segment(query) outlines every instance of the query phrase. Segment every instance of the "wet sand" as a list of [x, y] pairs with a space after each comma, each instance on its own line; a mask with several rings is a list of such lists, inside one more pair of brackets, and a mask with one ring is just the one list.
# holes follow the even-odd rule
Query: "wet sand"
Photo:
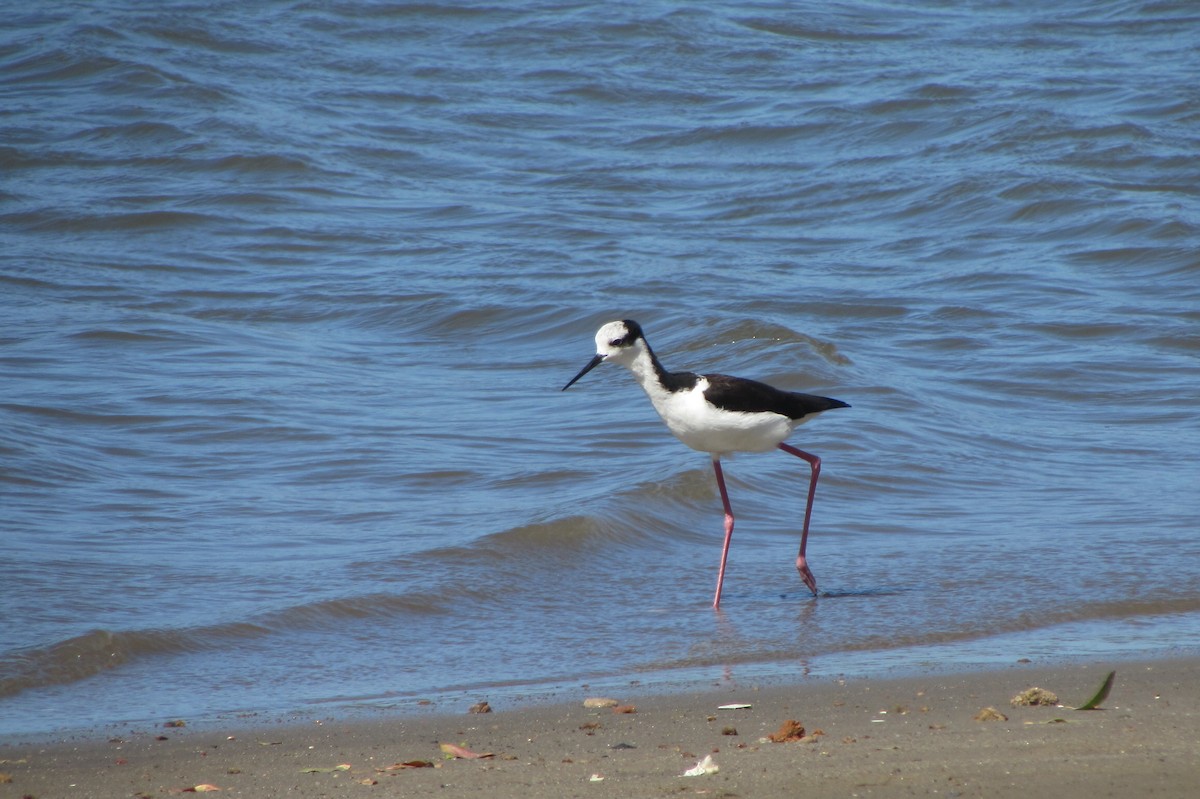
[[[723, 685], [701, 693], [615, 697], [635, 712], [583, 707], [586, 690], [568, 704], [508, 707], [498, 703], [490, 714], [471, 714], [467, 708], [438, 708], [444, 715], [397, 715], [373, 720], [208, 724], [77, 735], [55, 743], [0, 742], [0, 799], [11, 797], [165, 797], [218, 788], [217, 796], [273, 797], [476, 796], [503, 799], [560, 799], [564, 797], [1017, 796], [1093, 799], [1104, 796], [1194, 796], [1200, 781], [1200, 659], [1055, 665], [1021, 664], [1002, 670], [893, 679], [860, 678], [766, 687]], [[1115, 686], [1098, 711], [1079, 711], [1057, 706], [1012, 706], [1009, 699], [1034, 685], [1053, 692], [1067, 705], [1086, 702], [1115, 668]], [[805, 727], [804, 739], [779, 743], [765, 739], [791, 719]], [[450, 760], [439, 744], [452, 744], [489, 757]], [[681, 776], [709, 754], [719, 770], [703, 776]], [[974, 717], [989, 706], [1008, 718], [981, 722]], [[718, 709], [736, 703], [752, 705], [741, 709]]]

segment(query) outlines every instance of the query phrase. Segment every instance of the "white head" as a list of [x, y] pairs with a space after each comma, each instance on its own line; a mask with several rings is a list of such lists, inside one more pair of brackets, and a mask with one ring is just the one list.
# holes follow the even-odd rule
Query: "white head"
[[597, 355], [572, 379], [562, 388], [565, 390], [602, 362], [611, 361], [628, 366], [641, 353], [648, 350], [640, 325], [632, 319], [608, 322], [600, 328], [595, 337]]

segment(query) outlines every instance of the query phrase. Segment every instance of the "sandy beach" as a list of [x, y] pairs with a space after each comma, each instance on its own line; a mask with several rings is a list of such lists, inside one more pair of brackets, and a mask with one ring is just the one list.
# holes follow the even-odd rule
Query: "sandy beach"
[[[523, 707], [496, 706], [490, 713], [470, 713], [468, 708], [438, 708], [439, 714], [350, 721], [331, 719], [222, 728], [212, 723], [149, 727], [116, 735], [106, 730], [50, 743], [0, 743], [0, 797], [162, 797], [195, 792], [247, 797], [408, 796], [570, 797], [989, 796], [1089, 797], [1194, 796], [1200, 775], [1200, 659], [1056, 665], [1018, 664], [1001, 670], [888, 679], [847, 679], [768, 687], [722, 685], [700, 693], [615, 697], [620, 707], [584, 707], [589, 692], [581, 687], [577, 702]], [[1033, 686], [1058, 694], [1059, 705], [1014, 706], [1010, 700]], [[1090, 699], [1113, 668], [1117, 674], [1110, 694], [1097, 711], [1069, 709]], [[684, 777], [708, 755], [717, 771]], [[792, 741], [769, 740], [793, 720]], [[1005, 718], [977, 719], [984, 708], [992, 708]]]

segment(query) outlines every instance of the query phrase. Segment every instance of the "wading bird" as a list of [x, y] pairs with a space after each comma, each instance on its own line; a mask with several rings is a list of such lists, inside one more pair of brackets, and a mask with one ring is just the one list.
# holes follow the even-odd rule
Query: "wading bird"
[[805, 460], [812, 470], [796, 568], [807, 587], [817, 596], [817, 583], [806, 562], [806, 547], [813, 502], [821, 464], [819, 457], [783, 442], [798, 425], [823, 411], [850, 406], [843, 401], [821, 396], [784, 391], [757, 381], [725, 375], [667, 371], [652, 351], [639, 324], [629, 319], [604, 324], [596, 334], [596, 356], [562, 388], [563, 392], [603, 361], [615, 362], [629, 369], [647, 394], [659, 415], [675, 436], [690, 448], [710, 454], [724, 509], [725, 537], [712, 607], [719, 607], [726, 564], [734, 523], [720, 461], [721, 456], [737, 452], [765, 452], [776, 448]]

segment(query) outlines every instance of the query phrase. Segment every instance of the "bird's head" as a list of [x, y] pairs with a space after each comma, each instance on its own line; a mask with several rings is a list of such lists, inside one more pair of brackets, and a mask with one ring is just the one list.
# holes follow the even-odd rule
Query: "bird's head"
[[627, 365], [647, 346], [640, 325], [632, 319], [608, 322], [600, 328], [595, 336], [596, 354], [580, 372], [563, 387], [564, 391], [603, 361], [610, 361]]

